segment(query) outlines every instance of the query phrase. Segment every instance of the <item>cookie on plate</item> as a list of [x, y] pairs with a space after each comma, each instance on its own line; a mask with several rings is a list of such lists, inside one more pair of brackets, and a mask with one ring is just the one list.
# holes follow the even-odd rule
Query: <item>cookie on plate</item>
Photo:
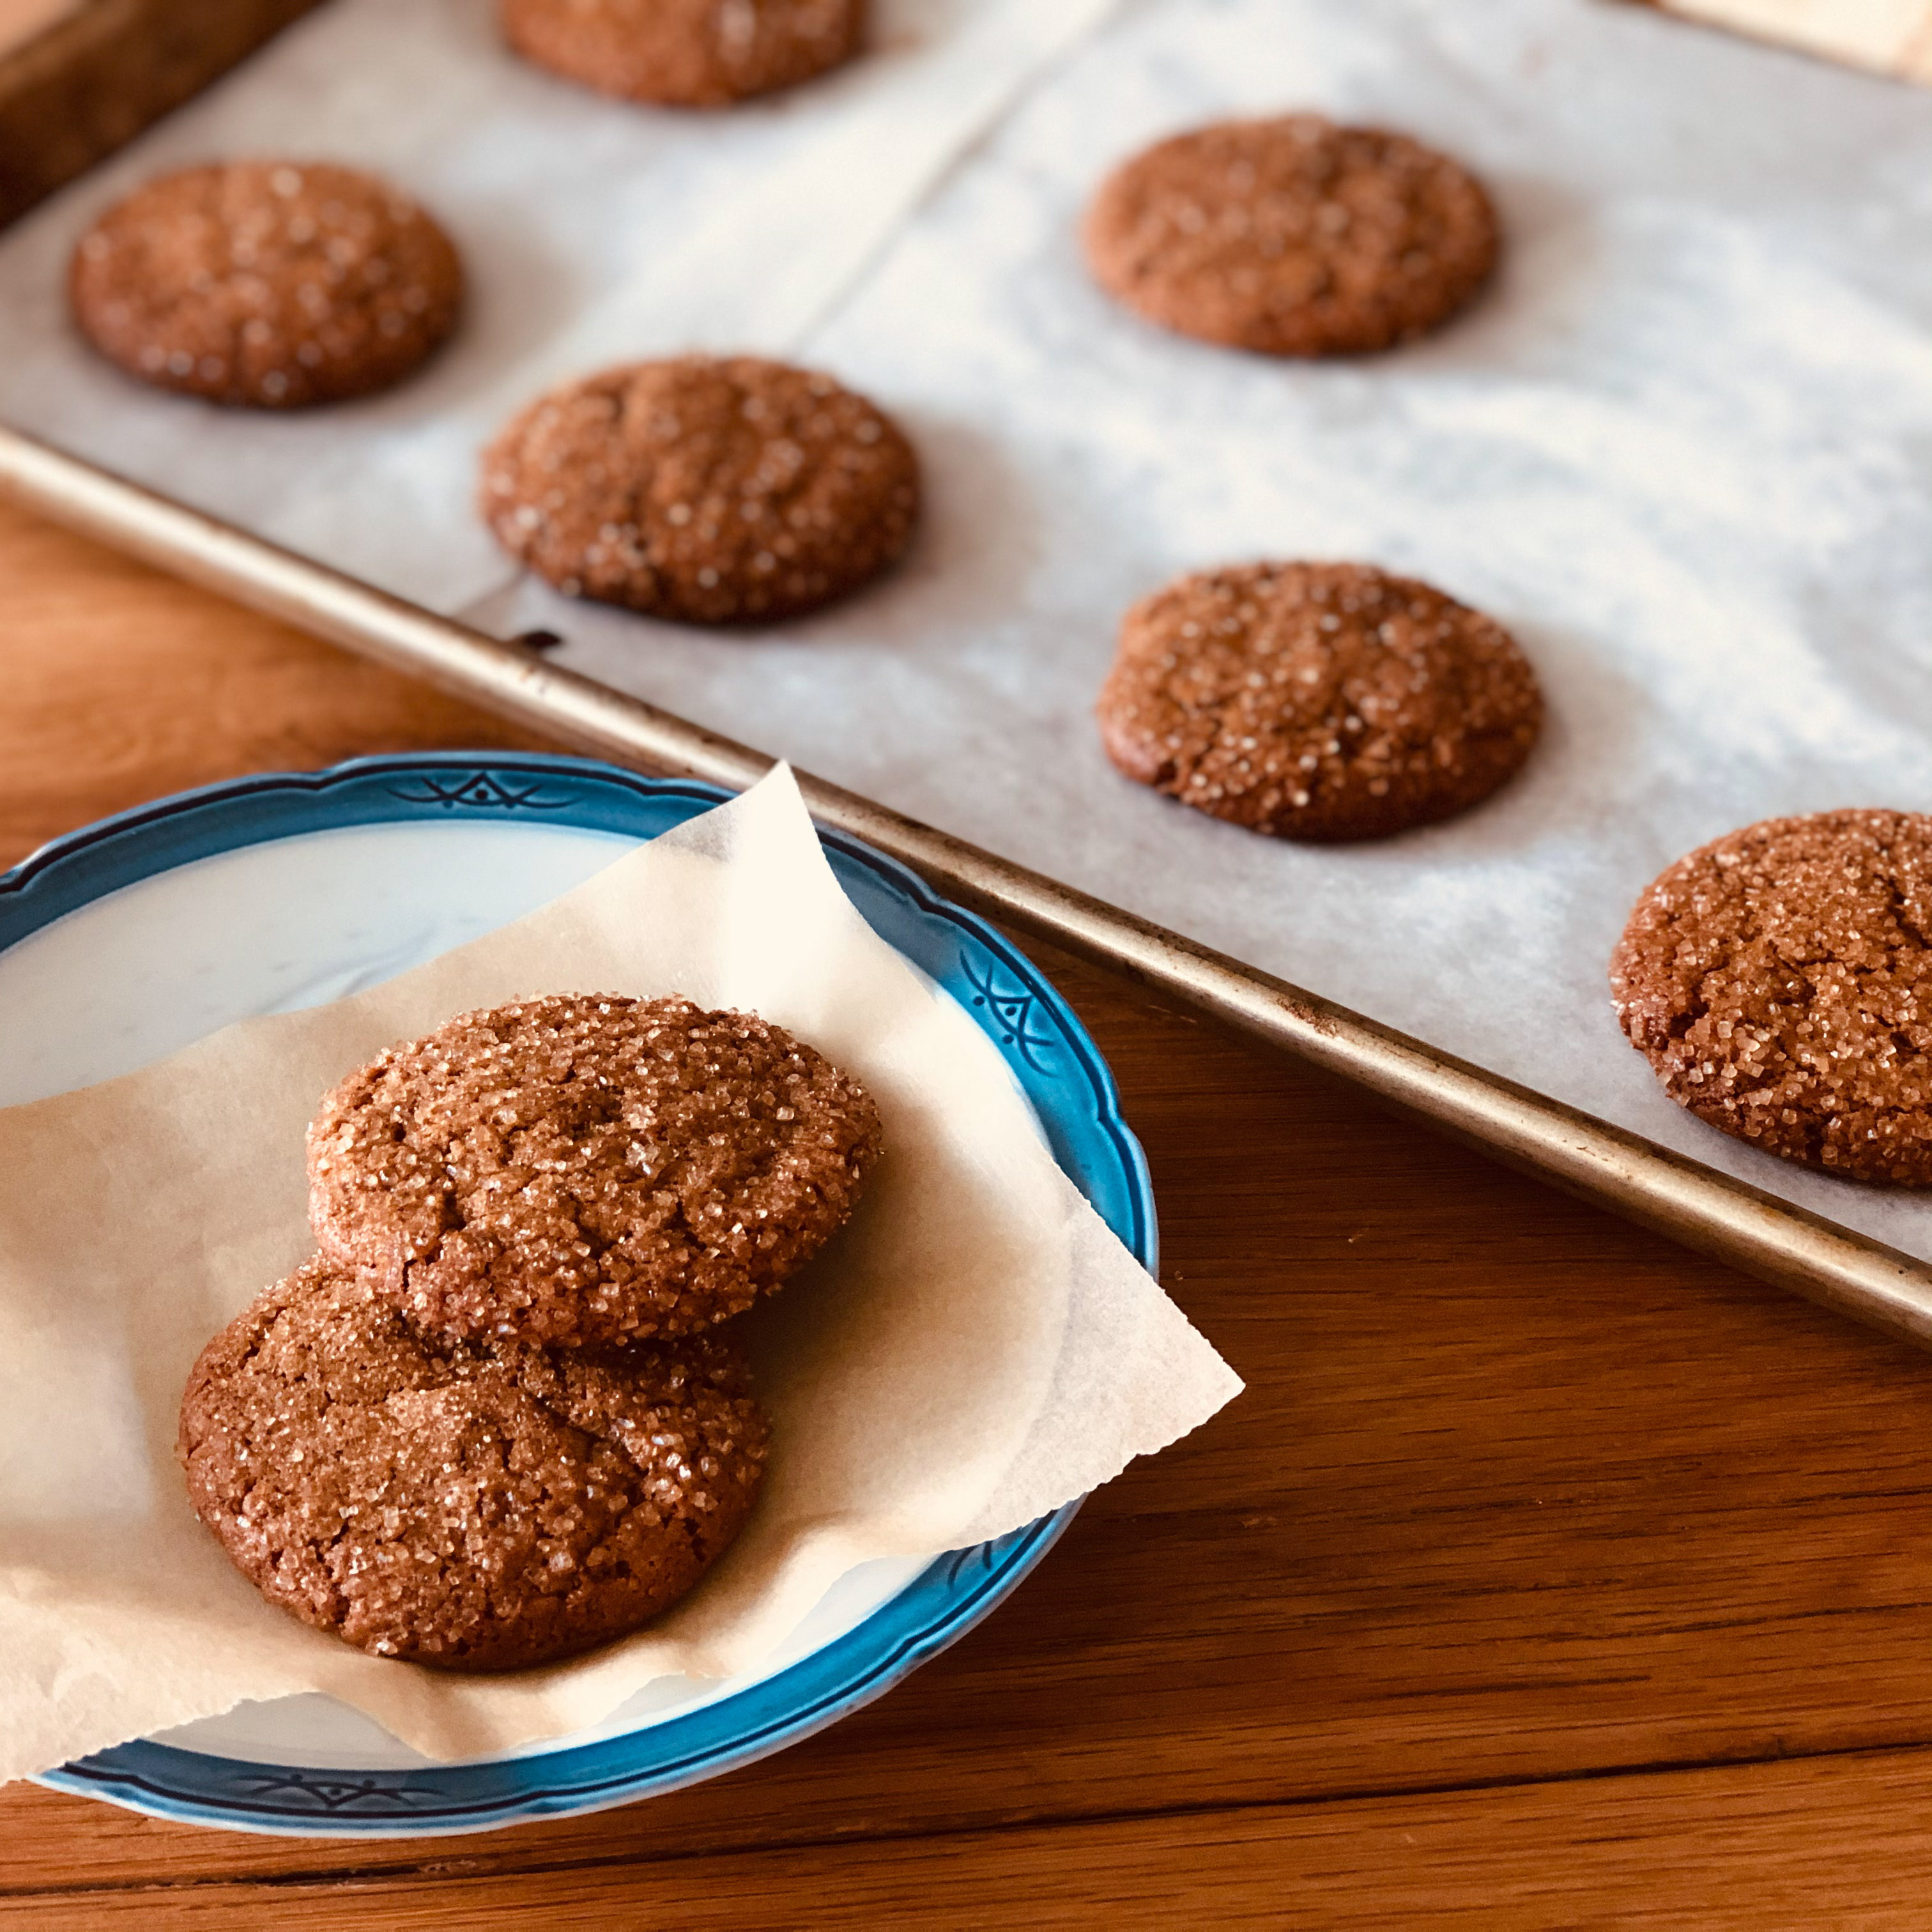
[[481, 511], [503, 548], [561, 591], [698, 624], [772, 621], [803, 614], [852, 592], [897, 562], [910, 544], [920, 505], [918, 463], [910, 445], [889, 416], [829, 376], [760, 358], [690, 356], [614, 368], [547, 394], [514, 418], [486, 452], [482, 470]]
[[1215, 343], [1276, 356], [1309, 357], [1378, 351], [1437, 328], [1468, 303], [1491, 276], [1499, 251], [1498, 220], [1484, 187], [1461, 165], [1403, 135], [1300, 115], [1216, 124], [1164, 140], [1122, 164], [1102, 185], [1089, 208], [1084, 234], [1090, 268], [1102, 286], [1128, 306], [1169, 329]]
[[865, 27], [866, 0], [503, 0], [501, 17], [506, 37], [514, 50], [536, 64], [602, 92], [644, 103], [714, 109], [806, 81], [848, 62], [859, 51]]
[[1316, 842], [1374, 838], [1447, 818], [1486, 798], [1521, 768], [1538, 736], [1544, 706], [1534, 673], [1512, 638], [1495, 622], [1424, 584], [1355, 563], [1257, 563], [1184, 576], [1132, 607], [1123, 622], [1116, 661], [1101, 690], [1096, 711], [1106, 753], [1124, 773], [1209, 814], [1264, 833]]
[[566, 1348], [692, 1333], [740, 1312], [799, 1269], [848, 1219], [880, 1148], [877, 1108], [860, 1084], [783, 1030], [748, 1013], [704, 1011], [685, 1000], [560, 994], [460, 1016], [424, 1037], [388, 1049], [326, 1095], [308, 1132], [311, 1220], [325, 1256], [364, 1274], [424, 1333], [463, 1339], [503, 1336]]
[[1676, 862], [1643, 892], [1611, 959], [1610, 980], [1618, 1020], [1634, 1046], [1649, 1060], [1671, 1098], [1705, 1121], [1768, 1152], [1858, 1181], [1909, 1186], [1932, 1186], [1932, 815], [1856, 808], [1768, 820], [1730, 834]]
[[178, 1448], [193, 1506], [238, 1568], [278, 1606], [365, 1650], [446, 1669], [492, 1672], [555, 1662], [633, 1630], [681, 1598], [736, 1537], [758, 1494], [768, 1435], [739, 1350], [727, 1335], [554, 1357], [518, 1342], [437, 1348], [424, 1342], [368, 1285], [319, 1259], [278, 1284], [208, 1344], [191, 1372], [181, 1408]]
[[70, 303], [80, 328], [97, 350], [130, 374], [158, 386], [222, 404], [284, 410], [340, 400], [386, 388], [416, 369], [452, 332], [460, 311], [464, 278], [456, 250], [440, 226], [412, 200], [376, 178], [332, 164], [258, 161], [198, 166], [154, 181], [110, 209], [82, 238], [71, 260]]

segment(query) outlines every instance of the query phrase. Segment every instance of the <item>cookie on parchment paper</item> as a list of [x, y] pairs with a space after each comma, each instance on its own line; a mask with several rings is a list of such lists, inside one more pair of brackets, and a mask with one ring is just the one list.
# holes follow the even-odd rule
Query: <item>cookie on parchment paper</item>
[[1932, 815], [1877, 809], [1848, 809], [1767, 820], [1729, 834], [1676, 861], [1641, 895], [1610, 962], [1610, 985], [1619, 1022], [1675, 1101], [1707, 1123], [1776, 1155], [1858, 1181], [1907, 1186], [1932, 1186]]
[[361, 396], [392, 386], [423, 363], [453, 332], [461, 308], [464, 278], [456, 250], [441, 228], [412, 200], [376, 178], [328, 164], [263, 160], [197, 166], [155, 180], [109, 209], [80, 242], [70, 266], [69, 297], [78, 326], [94, 347], [129, 374], [158, 386], [226, 404], [287, 410]]
[[1451, 816], [1489, 796], [1522, 767], [1539, 731], [1544, 705], [1534, 670], [1499, 625], [1426, 584], [1355, 563], [1256, 563], [1186, 575], [1140, 602], [1124, 620], [1117, 656], [1096, 706], [1104, 748], [1121, 772], [1203, 812], [1264, 833], [1313, 842], [1382, 836]]
[[506, 38], [515, 51], [538, 65], [606, 93], [645, 103], [715, 109], [802, 82], [850, 61], [860, 50], [866, 27], [866, 0], [502, 0], [501, 17]]
[[802, 614], [851, 592], [894, 564], [910, 544], [921, 502], [918, 460], [903, 434], [882, 410], [827, 376], [760, 358], [688, 356], [620, 367], [567, 386], [528, 406], [497, 436], [483, 458], [480, 503], [484, 518], [504, 549], [561, 591], [697, 624], [769, 622]]
[[680, 1599], [735, 1538], [758, 1494], [768, 1435], [740, 1352], [728, 1335], [554, 1356], [518, 1342], [438, 1348], [424, 1342], [366, 1282], [317, 1259], [276, 1286], [208, 1344], [192, 1371], [181, 1408], [178, 1448], [193, 1506], [236, 1566], [277, 1606], [368, 1652], [449, 1670], [498, 1671], [555, 1662], [634, 1630]]
[[1276, 118], [1222, 122], [1167, 139], [1126, 161], [1104, 182], [1088, 210], [1084, 235], [1089, 262], [1101, 286], [1130, 308], [1168, 329], [1215, 343], [1275, 356], [1308, 357], [1378, 351], [1435, 329], [1467, 304], [1490, 278], [1499, 252], [1498, 223], [1483, 185], [1460, 164], [1400, 134], [1335, 124], [1315, 115], [1298, 114]]
[[784, 1030], [748, 1013], [705, 1011], [685, 1000], [559, 994], [457, 1016], [423, 1038], [389, 1048], [325, 1096], [308, 1136], [311, 1222], [325, 1256], [360, 1272], [423, 1334], [460, 1340], [504, 1336], [561, 1348], [614, 1346], [644, 1336], [687, 1335], [739, 1313], [794, 1274], [848, 1218], [880, 1149], [879, 1115], [861, 1084]]

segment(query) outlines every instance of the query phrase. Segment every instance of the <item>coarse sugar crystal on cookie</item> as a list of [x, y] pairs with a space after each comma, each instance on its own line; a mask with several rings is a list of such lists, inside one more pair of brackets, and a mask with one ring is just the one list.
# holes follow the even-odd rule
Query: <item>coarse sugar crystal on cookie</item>
[[421, 1039], [389, 1048], [326, 1095], [308, 1132], [310, 1217], [322, 1252], [340, 1265], [359, 1269], [424, 1334], [471, 1338], [503, 1335], [566, 1348], [692, 1333], [740, 1312], [794, 1273], [848, 1220], [881, 1147], [877, 1108], [859, 1083], [782, 1029], [748, 1013], [706, 1011], [683, 1000], [557, 994], [460, 1016]]
[[1498, 224], [1483, 185], [1460, 164], [1402, 134], [1298, 115], [1220, 123], [1167, 139], [1128, 160], [1105, 181], [1089, 208], [1084, 236], [1094, 276], [1117, 298], [1163, 327], [1212, 342], [1275, 356], [1308, 357], [1378, 351], [1437, 328], [1468, 304], [1490, 278], [1499, 253]]
[[94, 347], [129, 374], [158, 386], [226, 404], [285, 410], [344, 400], [386, 388], [416, 369], [452, 334], [460, 314], [464, 280], [457, 250], [440, 226], [411, 199], [376, 178], [329, 164], [249, 160], [192, 168], [152, 182], [110, 209], [82, 238], [72, 259], [68, 289], [75, 320]]
[[1543, 707], [1538, 681], [1522, 652], [1499, 625], [1429, 586], [1360, 564], [1257, 563], [1186, 575], [1133, 606], [1123, 622], [1115, 662], [1102, 688], [1096, 710], [1106, 753], [1124, 774], [1208, 814], [1267, 834], [1317, 842], [1373, 838], [1444, 818], [1484, 799], [1520, 770], [1538, 735]]
[[850, 60], [861, 47], [866, 24], [866, 0], [502, 0], [500, 20], [511, 47], [532, 62], [602, 92], [644, 103], [716, 109], [809, 80]]
[[192, 1372], [181, 1407], [178, 1449], [192, 1504], [239, 1570], [278, 1607], [368, 1652], [446, 1669], [492, 1672], [555, 1662], [634, 1630], [680, 1599], [736, 1537], [759, 1490], [769, 1435], [740, 1350], [728, 1334], [555, 1356], [520, 1342], [433, 1346], [354, 1274], [317, 1259], [277, 1285], [208, 1343]]
[[896, 563], [910, 544], [920, 507], [918, 462], [908, 440], [885, 413], [830, 376], [758, 358], [688, 356], [614, 368], [547, 394], [514, 418], [485, 453], [480, 508], [503, 548], [561, 591], [698, 624], [769, 622], [803, 614], [850, 592]]
[[1669, 866], [1641, 895], [1610, 961], [1610, 984], [1618, 1021], [1634, 1046], [1648, 1059], [1670, 1097], [1700, 1118], [1769, 1153], [1860, 1182], [1915, 1187], [1932, 1185], [1932, 815], [1889, 810], [1849, 809], [1766, 820], [1718, 838]]

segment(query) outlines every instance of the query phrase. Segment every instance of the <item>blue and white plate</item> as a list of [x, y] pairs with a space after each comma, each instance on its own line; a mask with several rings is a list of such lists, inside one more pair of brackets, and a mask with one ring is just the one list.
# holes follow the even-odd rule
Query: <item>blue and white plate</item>
[[[130, 1071], [247, 1014], [295, 1008], [357, 991], [519, 916], [570, 889], [631, 847], [716, 805], [728, 794], [696, 782], [652, 780], [589, 761], [542, 755], [416, 754], [362, 759], [319, 774], [268, 774], [190, 792], [110, 818], [52, 843], [0, 880], [0, 1104], [11, 1104]], [[754, 1760], [814, 1732], [878, 1696], [986, 1616], [1041, 1558], [1074, 1514], [1072, 1504], [1005, 1538], [934, 1560], [868, 1564], [842, 1580], [784, 1649], [757, 1672], [713, 1684], [664, 1679], [593, 1730], [490, 1759], [439, 1765], [406, 1750], [360, 1714], [319, 1695], [264, 1703], [98, 1754], [45, 1774], [43, 1783], [166, 1817], [278, 1833], [376, 1837], [462, 1832], [590, 1810], [682, 1786]], [[938, 896], [912, 872], [854, 840], [826, 833], [827, 854], [843, 887], [875, 931], [967, 1010], [998, 1047], [1060, 1164], [1141, 1262], [1156, 1267], [1155, 1214], [1142, 1152], [1122, 1119], [1109, 1070], [1073, 1013], [1028, 961], [986, 923]]]

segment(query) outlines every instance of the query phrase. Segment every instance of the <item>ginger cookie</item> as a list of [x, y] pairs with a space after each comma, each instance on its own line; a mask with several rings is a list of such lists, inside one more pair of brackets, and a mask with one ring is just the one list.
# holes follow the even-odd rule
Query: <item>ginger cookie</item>
[[1461, 165], [1402, 135], [1299, 114], [1276, 118], [1223, 122], [1166, 140], [1126, 161], [1103, 183], [1089, 208], [1084, 233], [1089, 262], [1100, 284], [1121, 302], [1163, 327], [1214, 343], [1276, 356], [1310, 357], [1378, 351], [1435, 329], [1468, 303], [1491, 276], [1500, 247], [1496, 216], [1483, 186]]
[[514, 418], [484, 454], [481, 511], [503, 548], [561, 591], [686, 622], [721, 624], [776, 620], [806, 613], [855, 590], [899, 560], [913, 536], [920, 498], [918, 462], [904, 436], [881, 410], [826, 376], [758, 358], [690, 356], [614, 368], [546, 395]]
[[344, 400], [388, 388], [419, 366], [453, 332], [462, 303], [464, 277], [456, 250], [438, 225], [412, 201], [380, 180], [332, 164], [262, 161], [199, 166], [152, 182], [111, 208], [80, 241], [70, 263], [70, 300], [79, 327], [96, 349], [129, 374], [158, 386], [226, 404], [284, 410]]
[[446, 1669], [492, 1672], [554, 1662], [631, 1631], [680, 1600], [735, 1538], [758, 1495], [768, 1436], [740, 1351], [727, 1335], [556, 1356], [516, 1342], [439, 1348], [423, 1341], [368, 1285], [319, 1259], [272, 1288], [208, 1345], [192, 1371], [181, 1408], [178, 1448], [193, 1506], [238, 1568], [277, 1606], [368, 1652]]
[[326, 1256], [361, 1271], [424, 1334], [464, 1338], [503, 1336], [567, 1348], [689, 1334], [740, 1312], [800, 1268], [848, 1217], [880, 1149], [878, 1114], [862, 1086], [783, 1030], [748, 1013], [704, 1011], [685, 1000], [562, 994], [459, 1016], [424, 1038], [388, 1049], [326, 1095], [308, 1136], [311, 1220]]
[[1133, 606], [1124, 621], [1116, 658], [1096, 708], [1106, 753], [1122, 772], [1204, 812], [1264, 833], [1313, 842], [1378, 838], [1450, 816], [1485, 798], [1520, 769], [1538, 735], [1543, 705], [1535, 674], [1509, 634], [1492, 620], [1424, 584], [1353, 563], [1262, 563], [1186, 575]]
[[644, 103], [716, 109], [804, 82], [847, 62], [858, 52], [865, 29], [866, 0], [503, 0], [501, 16], [505, 35], [514, 50], [537, 64], [604, 92]]
[[1912, 1186], [1932, 1185], [1932, 815], [1856, 808], [1767, 820], [1728, 835], [1678, 860], [1641, 896], [1610, 962], [1610, 984], [1619, 1022], [1675, 1101], [1707, 1123], [1776, 1155], [1862, 1182]]

